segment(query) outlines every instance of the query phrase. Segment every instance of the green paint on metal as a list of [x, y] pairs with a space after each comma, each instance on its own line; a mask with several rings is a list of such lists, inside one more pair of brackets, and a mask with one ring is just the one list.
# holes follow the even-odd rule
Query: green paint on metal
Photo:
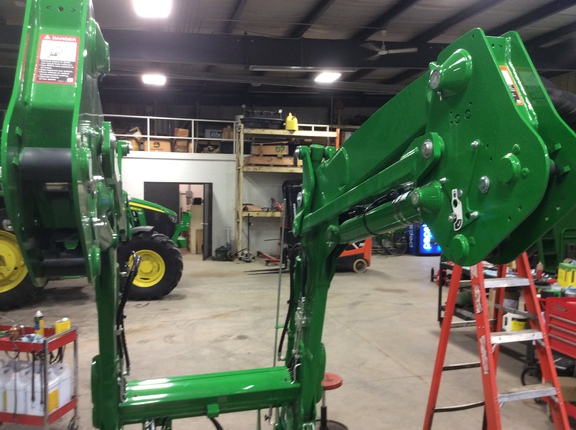
[[[304, 162], [304, 194], [311, 197], [299, 214], [304, 235], [329, 221], [339, 229], [341, 241], [353, 241], [412, 222], [426, 221], [448, 258], [460, 264], [472, 264], [487, 258], [500, 262], [513, 260], [560, 218], [558, 214], [575, 202], [567, 193], [576, 186], [570, 167], [570, 160], [576, 159], [576, 146], [565, 142], [575, 142], [574, 133], [560, 120], [549, 101], [517, 35], [510, 33], [502, 37], [488, 37], [476, 28], [446, 48], [430, 67], [430, 71], [400, 93], [367, 121], [334, 156], [313, 168], [314, 162]], [[335, 223], [334, 217], [348, 212], [352, 206], [359, 206], [357, 213]], [[556, 166], [569, 167], [558, 171], [563, 173], [550, 178], [551, 157]], [[434, 195], [432, 201], [421, 198], [424, 187]], [[301, 157], [306, 161], [308, 154], [303, 151]]]
[[168, 416], [173, 419], [208, 415], [216, 418], [219, 414], [284, 406], [296, 401], [300, 388], [299, 384], [293, 382], [286, 367], [267, 368], [178, 377], [162, 378], [128, 382], [126, 392], [126, 401], [119, 406], [122, 424], [137, 423], [149, 419]]

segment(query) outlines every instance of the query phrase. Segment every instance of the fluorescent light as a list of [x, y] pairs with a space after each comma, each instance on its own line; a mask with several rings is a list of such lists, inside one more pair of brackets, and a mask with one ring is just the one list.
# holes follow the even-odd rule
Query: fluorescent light
[[322, 72], [316, 76], [315, 81], [319, 83], [331, 83], [335, 81], [340, 78], [341, 74], [342, 73], [336, 72]]
[[166, 76], [159, 74], [143, 74], [142, 77], [142, 81], [146, 84], [151, 85], [155, 85], [160, 86], [165, 85], [166, 81]]
[[137, 15], [141, 17], [148, 18], [164, 18], [168, 17], [171, 11], [172, 7], [172, 0], [132, 0], [133, 6]]
[[[265, 72], [300, 72], [298, 73], [307, 72], [319, 72], [327, 69], [326, 67], [306, 66], [276, 66], [254, 65], [250, 65], [248, 70], [258, 72], [258, 71]], [[356, 67], [337, 67], [330, 69], [331, 71], [345, 73], [358, 71]]]

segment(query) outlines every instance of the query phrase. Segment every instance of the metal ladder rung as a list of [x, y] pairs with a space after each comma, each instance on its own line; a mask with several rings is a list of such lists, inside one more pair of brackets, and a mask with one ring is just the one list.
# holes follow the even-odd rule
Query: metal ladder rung
[[544, 397], [556, 396], [557, 392], [553, 385], [549, 383], [544, 383], [540, 384], [536, 384], [519, 387], [499, 394], [497, 400], [501, 403], [514, 401]]
[[503, 288], [514, 287], [526, 287], [530, 285], [528, 278], [520, 278], [508, 277], [506, 278], [492, 278], [484, 279], [484, 285], [485, 289]]
[[434, 413], [438, 413], [449, 412], [460, 411], [475, 408], [484, 406], [484, 401], [478, 401], [480, 402], [475, 402], [466, 404], [450, 406], [441, 407], [437, 407], [434, 409]]
[[476, 325], [475, 321], [473, 320], [471, 321], [460, 321], [452, 322], [451, 324], [451, 328], [458, 328], [471, 327]]
[[542, 332], [537, 329], [527, 329], [529, 330], [513, 331], [495, 332], [491, 333], [491, 340], [492, 344], [499, 344], [526, 341], [538, 340], [543, 338]]
[[[527, 278], [509, 277], [505, 278], [484, 278], [484, 285], [485, 289], [497, 288], [518, 287], [525, 287], [530, 285]], [[470, 280], [461, 280], [459, 284], [459, 288], [466, 287], [471, 287], [472, 281]]]
[[463, 363], [447, 365], [443, 366], [442, 370], [445, 371], [458, 370], [465, 369], [476, 368], [480, 367], [481, 363], [479, 362], [471, 362], [467, 363]]

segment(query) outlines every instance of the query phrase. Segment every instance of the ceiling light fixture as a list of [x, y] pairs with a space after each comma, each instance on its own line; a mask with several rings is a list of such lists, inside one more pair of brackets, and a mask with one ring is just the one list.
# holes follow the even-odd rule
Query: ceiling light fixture
[[132, 0], [133, 6], [135, 11], [138, 16], [145, 18], [165, 18], [169, 16], [172, 8], [172, 0]]
[[[250, 71], [259, 72], [297, 72], [301, 73], [306, 72], [318, 72], [326, 70], [326, 67], [306, 66], [274, 66], [254, 65], [250, 65], [249, 68]], [[333, 68], [330, 68], [330, 71], [344, 73], [349, 73], [356, 72], [358, 69], [354, 67], [337, 67]]]
[[319, 74], [315, 77], [315, 82], [322, 83], [331, 83], [335, 81], [340, 78], [341, 74], [342, 73], [330, 71], [326, 71]]
[[165, 75], [157, 74], [143, 74], [142, 76], [142, 80], [144, 84], [151, 85], [162, 86], [166, 84], [166, 77]]

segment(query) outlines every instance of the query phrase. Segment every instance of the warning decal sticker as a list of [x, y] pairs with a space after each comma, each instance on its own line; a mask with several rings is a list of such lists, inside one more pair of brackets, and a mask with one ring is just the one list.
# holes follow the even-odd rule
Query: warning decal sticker
[[76, 80], [76, 71], [78, 56], [79, 38], [74, 36], [50, 35], [44, 34], [40, 36], [38, 56], [36, 65], [35, 82], [42, 83], [69, 84], [75, 84]]
[[517, 105], [519, 106], [524, 104], [523, 100], [513, 79], [511, 73], [506, 65], [499, 66], [505, 81]]

